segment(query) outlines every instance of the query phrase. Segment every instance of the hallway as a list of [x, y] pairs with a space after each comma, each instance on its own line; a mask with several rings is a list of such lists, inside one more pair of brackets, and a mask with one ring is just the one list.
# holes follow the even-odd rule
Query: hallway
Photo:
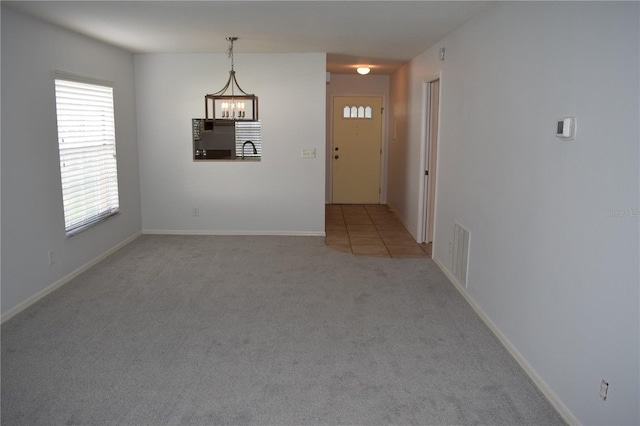
[[326, 245], [337, 250], [358, 255], [378, 257], [409, 258], [431, 257], [431, 245], [417, 243], [398, 218], [387, 205], [329, 205], [325, 206], [325, 217]]

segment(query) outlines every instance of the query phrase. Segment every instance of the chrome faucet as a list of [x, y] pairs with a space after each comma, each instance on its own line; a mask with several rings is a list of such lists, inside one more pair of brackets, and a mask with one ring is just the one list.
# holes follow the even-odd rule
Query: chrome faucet
[[253, 154], [258, 154], [255, 144], [251, 141], [247, 141], [243, 143], [242, 150], [242, 157], [240, 158], [244, 159], [245, 155], [245, 146], [250, 143], [253, 148]]

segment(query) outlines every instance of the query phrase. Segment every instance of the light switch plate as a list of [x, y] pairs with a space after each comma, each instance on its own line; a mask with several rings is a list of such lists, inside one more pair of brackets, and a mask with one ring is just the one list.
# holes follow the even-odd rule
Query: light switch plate
[[316, 149], [314, 148], [303, 148], [302, 151], [302, 158], [316, 158]]

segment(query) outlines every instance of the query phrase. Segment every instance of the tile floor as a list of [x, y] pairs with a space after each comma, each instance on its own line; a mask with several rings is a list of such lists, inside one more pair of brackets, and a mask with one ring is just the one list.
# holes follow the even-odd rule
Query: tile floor
[[358, 255], [381, 257], [405, 258], [426, 257], [431, 256], [431, 245], [417, 243], [394, 213], [385, 205], [337, 205], [326, 205], [325, 217], [326, 245], [337, 250]]

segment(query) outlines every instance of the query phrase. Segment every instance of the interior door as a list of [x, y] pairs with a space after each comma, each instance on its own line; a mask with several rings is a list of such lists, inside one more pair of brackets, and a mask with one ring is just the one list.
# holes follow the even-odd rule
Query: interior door
[[380, 196], [381, 147], [382, 137], [382, 97], [335, 97], [333, 103], [333, 143], [331, 159], [332, 163], [332, 202], [338, 204], [379, 204]]
[[437, 161], [438, 131], [439, 111], [440, 83], [439, 79], [429, 83], [429, 97], [427, 105], [427, 132], [426, 161], [425, 180], [424, 185], [426, 193], [425, 196], [425, 209], [426, 215], [424, 228], [425, 232], [424, 242], [429, 243], [433, 242], [433, 234], [435, 214], [436, 167]]

